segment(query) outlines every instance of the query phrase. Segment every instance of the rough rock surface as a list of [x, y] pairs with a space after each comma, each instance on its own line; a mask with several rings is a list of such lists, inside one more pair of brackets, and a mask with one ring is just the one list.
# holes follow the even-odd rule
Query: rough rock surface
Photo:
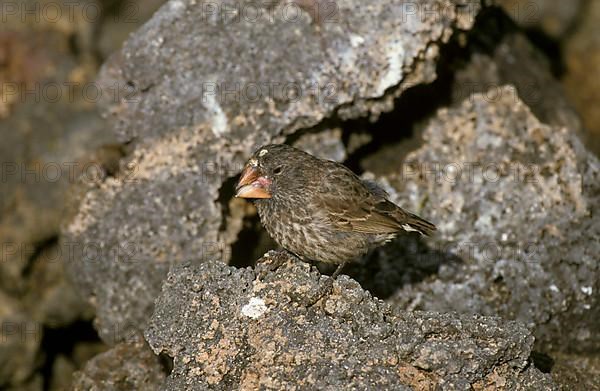
[[[166, 390], [235, 389], [349, 389], [468, 389], [488, 389], [494, 386], [507, 389], [555, 389], [550, 378], [531, 366], [528, 359], [534, 338], [523, 325], [497, 318], [420, 312], [397, 312], [362, 289], [355, 281], [343, 276], [334, 282], [332, 293], [315, 302], [315, 294], [326, 279], [315, 268], [292, 257], [287, 252], [268, 252], [261, 261], [257, 274], [251, 269], [236, 269], [217, 262], [208, 262], [195, 266], [188, 263], [174, 267], [164, 285], [146, 336], [155, 353], [165, 352], [174, 358], [174, 368], [166, 383]], [[282, 262], [283, 266], [275, 271], [265, 273], [263, 268], [271, 262]]]
[[[105, 160], [98, 160], [97, 148], [116, 141], [95, 109], [96, 93], [111, 94], [109, 90], [100, 91], [92, 82], [102, 59], [98, 57], [96, 27], [107, 15], [103, 12], [115, 1], [97, 0], [72, 1], [66, 0], [16, 0], [1, 3], [0, 44], [0, 351], [0, 389], [5, 390], [67, 390], [72, 372], [101, 348], [86, 323], [95, 315], [67, 278], [63, 268], [69, 254], [56, 244], [63, 216], [78, 205], [75, 194], [83, 190], [73, 186], [86, 168], [92, 183]], [[106, 26], [107, 43], [112, 39], [109, 35], [112, 26]], [[93, 349], [80, 347], [87, 344], [94, 345]], [[137, 20], [141, 23], [143, 15], [139, 13]]]
[[[65, 2], [46, 1], [16, 1], [2, 4], [2, 25], [0, 29], [0, 182], [0, 308], [0, 368], [0, 389], [41, 390], [52, 375], [43, 366], [52, 366], [53, 355], [41, 341], [48, 335], [44, 328], [60, 328], [86, 317], [90, 318], [89, 308], [66, 278], [64, 260], [56, 243], [64, 210], [73, 205], [70, 190], [95, 148], [114, 139], [82, 90], [94, 68], [85, 57], [92, 50], [79, 39], [91, 30], [74, 11], [72, 22], [49, 20], [35, 11], [47, 6], [55, 13]], [[61, 8], [61, 15], [68, 15], [67, 8]], [[20, 15], [25, 6], [28, 13]]]
[[293, 144], [294, 147], [301, 149], [315, 156], [325, 159], [333, 160], [339, 162], [343, 162], [347, 157], [347, 152], [344, 144], [342, 140], [342, 129], [338, 128], [329, 129], [316, 133], [310, 133], [301, 135]]
[[88, 164], [88, 158], [96, 148], [114, 139], [104, 127], [104, 123], [95, 111], [67, 102], [36, 102], [30, 101], [19, 105], [11, 116], [0, 124], [0, 132], [3, 136], [3, 142], [0, 148], [0, 157], [2, 161], [2, 178], [3, 184], [0, 188], [0, 236], [5, 250], [0, 255], [0, 285], [8, 292], [18, 292], [23, 289], [23, 272], [39, 245], [58, 236], [64, 211], [70, 200], [68, 196], [70, 189], [84, 169], [95, 167]]
[[158, 358], [154, 355], [145, 342], [138, 340], [120, 343], [108, 351], [100, 354], [91, 359], [81, 371], [74, 374], [72, 385], [72, 391], [93, 391], [112, 390], [116, 391], [137, 390], [159, 390], [166, 376]]
[[[600, 200], [600, 163], [570, 130], [541, 123], [517, 97], [513, 87], [505, 87], [491, 100], [487, 94], [476, 94], [454, 109], [442, 109], [425, 129], [423, 146], [408, 157], [407, 163], [388, 179], [394, 200], [408, 208], [420, 212], [437, 224], [439, 231], [431, 245], [438, 255], [436, 274], [413, 284], [402, 286], [390, 300], [394, 305], [404, 308], [495, 315], [520, 321], [532, 327], [539, 348], [543, 351], [563, 350], [597, 352], [600, 347], [599, 317], [600, 269], [598, 259], [600, 252], [600, 221], [592, 215]], [[449, 262], [450, 256], [460, 259]]]
[[94, 148], [112, 138], [102, 127], [103, 122], [92, 111], [59, 103], [24, 103], [15, 108], [14, 113], [0, 124], [0, 132], [3, 138], [0, 148], [3, 182], [0, 186], [0, 198], [4, 204], [0, 206], [0, 306], [11, 312], [16, 305], [17, 315], [2, 319], [2, 338], [8, 339], [0, 344], [0, 361], [5, 372], [0, 370], [0, 386], [35, 389], [43, 383], [33, 372], [40, 369], [45, 358], [40, 351], [44, 327], [54, 328], [67, 326], [77, 320], [94, 317], [92, 311], [68, 279], [64, 269], [68, 256], [56, 243], [64, 213], [73, 200], [69, 195], [83, 166], [87, 164]]
[[[579, 135], [588, 149], [598, 150], [596, 139], [583, 126], [579, 115], [560, 81], [554, 75], [552, 65], [542, 51], [535, 47], [509, 17], [497, 7], [487, 7], [480, 12], [474, 26], [464, 37], [459, 35], [453, 40], [449, 49], [444, 52], [444, 60], [440, 70], [441, 78], [408, 100], [402, 99], [398, 106], [406, 106], [405, 110], [395, 109], [392, 115], [399, 113], [395, 118], [384, 118], [384, 129], [402, 121], [423, 106], [431, 108], [460, 103], [475, 93], [485, 93], [488, 99], [495, 100], [501, 92], [503, 86], [509, 84], [516, 87], [516, 96], [526, 104], [537, 118], [550, 125], [565, 127]], [[407, 154], [419, 146], [420, 135], [426, 122], [436, 112], [426, 111], [424, 115], [414, 117], [407, 125], [413, 127], [414, 137], [403, 142], [383, 143], [379, 149], [362, 160], [360, 165], [365, 169], [380, 175], [385, 175], [403, 162]], [[372, 133], [380, 132], [381, 123], [377, 123], [369, 128]], [[573, 85], [574, 94], [583, 84], [592, 86], [594, 82], [587, 83], [583, 82]], [[594, 72], [586, 72], [580, 76], [593, 78]], [[438, 99], [437, 105], [424, 103], [433, 99]], [[588, 92], [593, 93], [598, 90], [591, 87]]]
[[81, 319], [93, 319], [93, 310], [77, 292], [71, 281], [67, 277], [64, 268], [64, 264], [67, 259], [67, 254], [63, 253], [58, 245], [55, 244], [41, 250], [28, 269], [28, 277], [26, 281], [26, 293], [21, 299], [29, 315], [36, 322], [46, 327], [53, 328], [67, 327]]
[[[245, 160], [257, 145], [277, 141], [299, 129], [312, 127], [326, 117], [347, 118], [378, 114], [393, 107], [393, 99], [411, 86], [434, 80], [439, 47], [456, 31], [470, 28], [479, 9], [479, 2], [430, 0], [410, 13], [407, 9], [413, 2], [380, 1], [367, 6], [361, 1], [334, 2], [335, 11], [328, 20], [312, 21], [308, 13], [301, 11], [296, 19], [285, 15], [285, 4], [279, 4], [270, 12], [261, 8], [259, 18], [254, 20], [224, 11], [246, 4], [234, 0], [218, 2], [216, 11], [210, 11], [191, 0], [173, 0], [164, 5], [105, 65], [100, 78], [101, 85], [123, 87], [122, 100], [106, 102], [106, 110], [121, 141], [131, 142], [135, 149], [131, 155], [129, 168], [87, 194], [79, 213], [66, 229], [66, 239], [85, 249], [91, 245], [100, 249], [98, 258], [91, 260], [80, 250], [70, 268], [84, 294], [95, 302], [98, 311], [97, 324], [101, 337], [110, 343], [115, 327], [143, 328], [151, 313], [153, 302], [170, 265], [185, 259], [203, 259], [214, 256], [226, 262], [237, 232], [224, 226], [224, 221], [241, 227], [241, 216], [235, 221], [228, 219], [218, 199], [229, 192], [227, 179], [237, 175]], [[378, 29], [373, 29], [372, 20], [378, 20]], [[444, 12], [426, 12], [431, 7]]]
[[[189, 1], [169, 1], [154, 17], [126, 42], [122, 51], [105, 65], [100, 81], [109, 85], [115, 81], [133, 86], [133, 98], [109, 102], [108, 109], [117, 115], [116, 128], [122, 140], [161, 138], [168, 134], [178, 133], [180, 128], [192, 128], [204, 122], [211, 123], [210, 135], [232, 139], [245, 139], [261, 128], [265, 133], [254, 144], [259, 144], [273, 136], [312, 126], [335, 111], [342, 117], [364, 115], [367, 111], [374, 114], [391, 109], [392, 99], [409, 86], [435, 79], [435, 64], [440, 43], [446, 42], [455, 29], [469, 29], [480, 7], [478, 2], [457, 0], [449, 2], [431, 0], [424, 2], [420, 8], [409, 12], [410, 2], [379, 2], [368, 7], [357, 1], [332, 2], [333, 10], [318, 30], [304, 11], [295, 17], [288, 14], [284, 3], [272, 10], [255, 8], [256, 20], [243, 16], [255, 3], [246, 4], [228, 0], [219, 2], [215, 11]], [[371, 20], [378, 20], [378, 30], [372, 30]]]

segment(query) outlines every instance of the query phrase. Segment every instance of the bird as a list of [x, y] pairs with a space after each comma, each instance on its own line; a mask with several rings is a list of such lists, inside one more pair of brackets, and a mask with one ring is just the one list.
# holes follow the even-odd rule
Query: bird
[[345, 166], [334, 161], [322, 159], [286, 144], [270, 144], [258, 148], [245, 165], [236, 186], [236, 197], [253, 200], [262, 224], [270, 236], [283, 248], [304, 261], [317, 261], [338, 266], [331, 278], [336, 278], [347, 263], [358, 261], [373, 249], [390, 241], [403, 232], [416, 232], [430, 237], [436, 230], [436, 226], [428, 221], [403, 209], [389, 200], [388, 194], [374, 182], [363, 180]]

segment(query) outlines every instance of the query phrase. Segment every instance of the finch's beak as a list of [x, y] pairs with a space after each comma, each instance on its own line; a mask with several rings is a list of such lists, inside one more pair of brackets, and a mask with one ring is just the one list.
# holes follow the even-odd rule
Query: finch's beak
[[239, 181], [236, 187], [236, 197], [242, 198], [261, 199], [271, 198], [271, 194], [269, 190], [270, 180], [262, 176], [259, 168], [249, 164], [243, 170]]

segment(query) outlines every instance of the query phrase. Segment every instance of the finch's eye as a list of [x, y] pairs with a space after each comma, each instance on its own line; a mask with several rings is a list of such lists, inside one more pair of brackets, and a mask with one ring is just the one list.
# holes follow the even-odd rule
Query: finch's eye
[[282, 171], [282, 167], [280, 166], [278, 167], [276, 167], [273, 172], [275, 175], [279, 175]]

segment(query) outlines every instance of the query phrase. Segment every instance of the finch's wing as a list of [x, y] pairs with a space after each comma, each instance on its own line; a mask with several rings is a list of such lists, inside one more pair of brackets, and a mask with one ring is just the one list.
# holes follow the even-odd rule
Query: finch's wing
[[341, 231], [357, 232], [371, 234], [391, 234], [402, 230], [409, 231], [415, 231], [428, 236], [436, 229], [434, 225], [402, 209], [382, 196], [383, 193], [376, 193], [351, 171], [345, 167], [331, 162], [335, 165], [326, 170], [320, 181], [320, 189], [318, 198], [320, 204], [317, 209], [325, 213], [324, 219]]

